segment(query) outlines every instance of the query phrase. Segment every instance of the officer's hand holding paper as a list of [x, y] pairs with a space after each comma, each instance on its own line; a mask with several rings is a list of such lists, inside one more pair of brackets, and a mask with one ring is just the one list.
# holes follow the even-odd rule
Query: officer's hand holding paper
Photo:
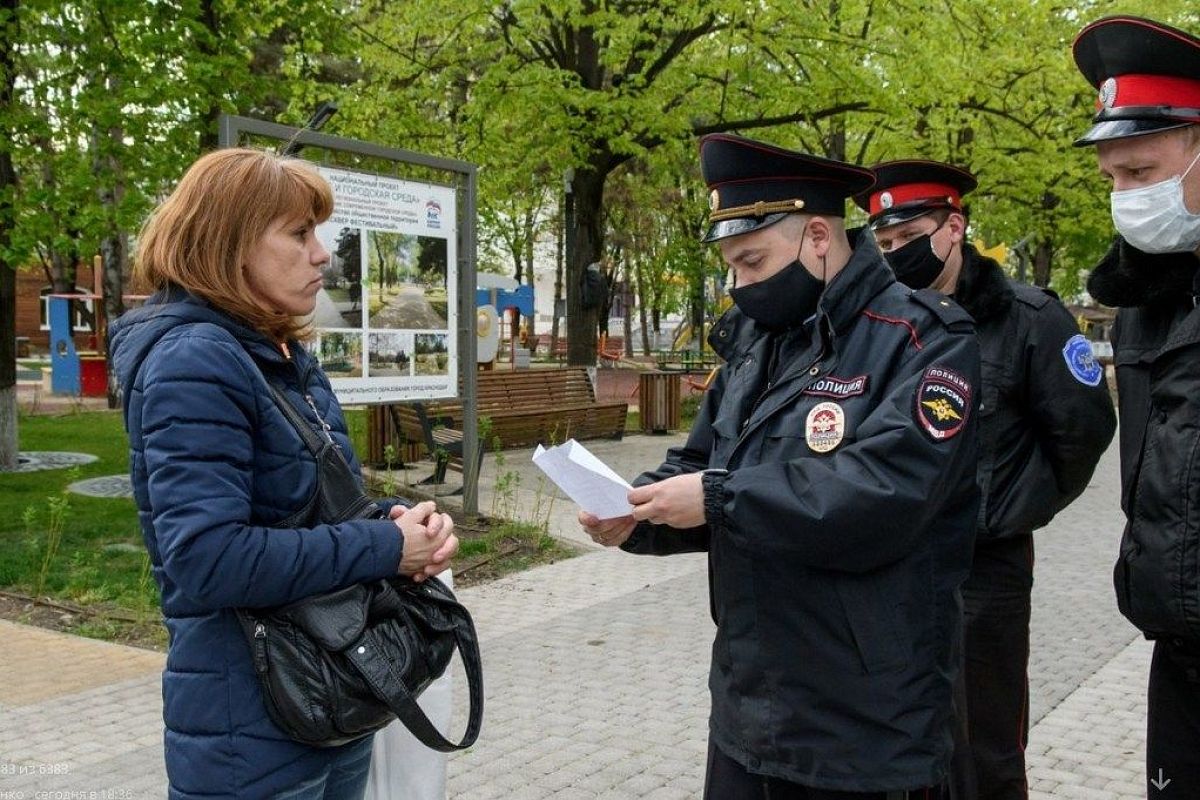
[[547, 449], [539, 445], [533, 457], [533, 462], [546, 473], [548, 477], [585, 511], [600, 519], [610, 519], [629, 515], [633, 509], [627, 498], [632, 486], [575, 440], [571, 439], [561, 445]]

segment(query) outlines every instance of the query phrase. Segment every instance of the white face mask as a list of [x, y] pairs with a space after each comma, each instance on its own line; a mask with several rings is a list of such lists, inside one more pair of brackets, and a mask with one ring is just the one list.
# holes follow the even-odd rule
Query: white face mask
[[1139, 188], [1111, 192], [1111, 209], [1115, 227], [1128, 243], [1140, 251], [1154, 254], [1195, 251], [1200, 245], [1200, 214], [1191, 214], [1184, 202], [1182, 182], [1200, 158], [1199, 152], [1184, 173], [1163, 181]]

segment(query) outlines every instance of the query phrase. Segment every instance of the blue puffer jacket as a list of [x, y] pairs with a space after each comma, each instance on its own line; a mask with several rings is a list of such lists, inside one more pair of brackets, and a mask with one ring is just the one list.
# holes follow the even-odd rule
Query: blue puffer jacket
[[263, 375], [283, 386], [317, 431], [319, 423], [304, 395], [309, 397], [357, 471], [344, 420], [329, 383], [313, 357], [296, 343], [290, 343], [290, 359], [272, 342], [191, 295], [179, 291], [125, 314], [111, 326], [109, 351], [124, 392], [126, 426], [130, 440], [132, 484], [170, 638], [163, 684], [166, 763], [172, 799], [265, 798], [317, 774], [338, 751], [315, 749], [290, 741], [268, 718], [246, 645], [231, 608], [270, 607], [397, 572], [403, 539], [391, 520], [364, 520], [307, 529], [274, 529], [271, 525], [299, 509], [316, 488], [316, 465], [300, 438], [272, 401]]

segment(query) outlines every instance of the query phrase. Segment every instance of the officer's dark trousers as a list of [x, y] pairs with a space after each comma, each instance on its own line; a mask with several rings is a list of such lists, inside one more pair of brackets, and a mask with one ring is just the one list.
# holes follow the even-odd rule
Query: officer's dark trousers
[[1025, 800], [1028, 796], [1024, 755], [1028, 734], [1028, 676], [1030, 605], [1033, 569], [1033, 541], [1031, 535], [977, 542], [972, 571], [962, 590], [964, 605], [964, 663], [956, 693], [956, 713], [960, 715], [956, 726], [952, 797], [956, 800]]
[[1147, 764], [1147, 797], [1157, 800], [1180, 800], [1200, 797], [1200, 642], [1189, 642], [1161, 640], [1156, 642], [1150, 671], [1148, 701]]
[[939, 788], [894, 792], [844, 792], [810, 788], [783, 780], [750, 773], [740, 764], [720, 751], [710, 740], [708, 751], [704, 800], [941, 800], [942, 794]]

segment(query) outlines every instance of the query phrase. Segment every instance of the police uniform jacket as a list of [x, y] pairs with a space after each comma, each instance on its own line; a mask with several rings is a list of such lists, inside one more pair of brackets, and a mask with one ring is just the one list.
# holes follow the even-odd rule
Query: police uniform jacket
[[978, 533], [980, 544], [996, 539], [1025, 535], [1045, 525], [1083, 491], [1115, 431], [1115, 414], [1101, 366], [1091, 356], [1090, 346], [1069, 313], [1050, 291], [1009, 280], [995, 261], [979, 254], [972, 245], [964, 245], [962, 269], [954, 299], [975, 318], [982, 359], [978, 478], [983, 496]]
[[717, 627], [710, 676], [712, 741], [749, 770], [813, 787], [847, 791], [874, 791], [926, 787], [942, 781], [950, 756], [950, 701], [960, 627], [958, 588], [969, 568], [979, 497], [974, 475], [979, 354], [971, 320], [956, 304], [931, 291], [912, 292], [895, 280], [870, 236], [860, 236], [850, 262], [827, 288], [815, 318], [801, 330], [773, 336], [733, 308], [718, 323], [709, 339], [725, 362], [707, 393], [686, 444], [671, 450], [662, 466], [639, 477], [639, 484], [709, 468], [704, 477], [706, 524], [688, 531], [641, 523], [624, 547], [629, 551], [661, 554], [690, 550], [709, 551], [711, 608]]
[[1150, 638], [1167, 638], [1200, 645], [1200, 461], [1200, 312], [1194, 305], [1198, 259], [1191, 253], [1148, 256], [1119, 240], [1089, 278], [1088, 292], [1107, 305], [1121, 305], [1112, 334], [1120, 407], [1120, 440], [1123, 507], [1127, 520], [1114, 575], [1119, 610]]

